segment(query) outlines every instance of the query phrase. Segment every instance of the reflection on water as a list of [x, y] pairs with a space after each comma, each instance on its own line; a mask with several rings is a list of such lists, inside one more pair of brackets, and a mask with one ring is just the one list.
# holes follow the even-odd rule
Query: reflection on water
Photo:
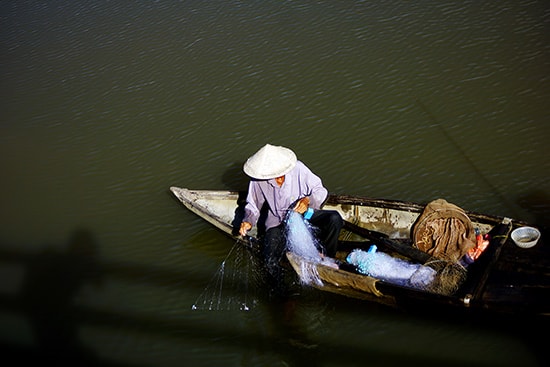
[[101, 271], [97, 244], [92, 234], [87, 229], [78, 229], [72, 235], [67, 246], [60, 251], [49, 245], [38, 253], [26, 255], [15, 252], [2, 252], [2, 258], [5, 262], [10, 259], [23, 260], [22, 264], [25, 268], [25, 275], [21, 283], [21, 288], [15, 299], [5, 305], [13, 304], [28, 319], [33, 337], [32, 343], [33, 347], [25, 356], [33, 361], [43, 363], [52, 363], [56, 365], [71, 366], [77, 365], [88, 366], [96, 365], [94, 353], [81, 342], [78, 331], [81, 318], [75, 303], [80, 288], [87, 283], [101, 285]]
[[48, 249], [34, 257], [28, 265], [27, 276], [23, 284], [22, 295], [24, 307], [29, 314], [31, 324], [39, 350], [53, 361], [67, 360], [67, 365], [82, 364], [82, 359], [87, 360], [91, 358], [79, 340], [76, 324], [78, 320], [75, 313], [73, 301], [82, 283], [93, 281], [99, 281], [99, 272], [96, 252], [97, 248], [90, 233], [84, 230], [79, 230], [73, 236], [65, 253], [55, 253]]
[[[111, 3], [18, 1], [1, 3], [0, 62], [1, 77], [0, 168], [0, 270], [5, 274], [0, 293], [0, 318], [19, 321], [26, 298], [25, 315], [18, 330], [0, 326], [0, 340], [18, 351], [28, 351], [24, 329], [48, 350], [78, 351], [116, 365], [277, 365], [281, 364], [360, 365], [367, 358], [376, 366], [417, 362], [422, 364], [537, 365], [535, 350], [516, 334], [487, 326], [458, 325], [447, 319], [434, 323], [315, 293], [311, 298], [303, 294], [283, 306], [258, 301], [250, 311], [196, 312], [191, 309], [230, 250], [233, 242], [180, 206], [167, 189], [173, 185], [199, 189], [245, 189], [248, 179], [241, 170], [245, 159], [266, 143], [288, 146], [319, 175], [331, 192], [426, 202], [441, 197], [466, 209], [519, 218], [548, 229], [550, 185], [546, 143], [550, 140], [547, 118], [549, 48], [547, 42], [548, 5], [542, 1], [455, 2], [451, 1], [381, 2], [287, 1], [267, 4], [226, 1]], [[95, 243], [87, 254], [59, 247], [77, 227], [94, 234], [81, 242]]]

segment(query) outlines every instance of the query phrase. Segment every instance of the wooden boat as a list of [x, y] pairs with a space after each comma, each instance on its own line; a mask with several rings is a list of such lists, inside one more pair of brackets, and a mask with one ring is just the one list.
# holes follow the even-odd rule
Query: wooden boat
[[[510, 314], [543, 317], [550, 315], [550, 278], [548, 249], [543, 236], [533, 248], [519, 248], [510, 238], [511, 230], [529, 224], [507, 218], [464, 211], [474, 227], [484, 234], [488, 234], [490, 239], [489, 245], [477, 260], [465, 268], [453, 262], [439, 262], [439, 269], [446, 268], [463, 274], [442, 291], [431, 289], [418, 289], [353, 271], [346, 270], [346, 266], [335, 267], [288, 252], [287, 257], [291, 266], [300, 278], [304, 280], [304, 271], [315, 274], [317, 280], [308, 284], [321, 290], [399, 308], [433, 308], [456, 309], [469, 313], [478, 311], [509, 315]], [[337, 210], [345, 221], [340, 236], [340, 246], [336, 261], [344, 266], [347, 256], [354, 248], [366, 249], [374, 242], [381, 251], [411, 263], [428, 264], [434, 257], [416, 248], [412, 239], [412, 229], [427, 205], [402, 201], [330, 194], [323, 209]], [[250, 238], [246, 240], [237, 234], [244, 212], [246, 193], [233, 191], [193, 190], [171, 186], [170, 191], [185, 207], [235, 239], [244, 243], [258, 243], [256, 226], [249, 232]]]

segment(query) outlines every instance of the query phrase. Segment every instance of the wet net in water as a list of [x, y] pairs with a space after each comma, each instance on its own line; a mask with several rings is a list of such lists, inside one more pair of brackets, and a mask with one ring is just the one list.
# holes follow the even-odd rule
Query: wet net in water
[[192, 306], [192, 310], [206, 310], [210, 311], [229, 310], [234, 310], [249, 311], [258, 301], [258, 296], [257, 291], [261, 278], [259, 275], [259, 266], [257, 256], [253, 252], [254, 250], [245, 245], [240, 241], [236, 241], [227, 256], [222, 262], [213, 277]]

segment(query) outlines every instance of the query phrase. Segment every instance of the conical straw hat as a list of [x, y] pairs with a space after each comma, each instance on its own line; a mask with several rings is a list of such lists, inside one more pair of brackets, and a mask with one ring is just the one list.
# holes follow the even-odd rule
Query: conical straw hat
[[243, 168], [245, 173], [249, 176], [256, 179], [270, 179], [285, 175], [295, 167], [297, 160], [295, 153], [291, 150], [284, 147], [267, 144], [249, 158], [246, 161]]

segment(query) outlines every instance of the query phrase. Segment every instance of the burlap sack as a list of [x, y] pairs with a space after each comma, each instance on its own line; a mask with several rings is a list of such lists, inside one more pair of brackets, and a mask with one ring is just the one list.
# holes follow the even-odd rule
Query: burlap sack
[[455, 262], [461, 259], [467, 251], [475, 246], [475, 232], [470, 219], [461, 208], [442, 199], [437, 199], [427, 204], [423, 212], [414, 225], [412, 236], [414, 246], [436, 258]]

